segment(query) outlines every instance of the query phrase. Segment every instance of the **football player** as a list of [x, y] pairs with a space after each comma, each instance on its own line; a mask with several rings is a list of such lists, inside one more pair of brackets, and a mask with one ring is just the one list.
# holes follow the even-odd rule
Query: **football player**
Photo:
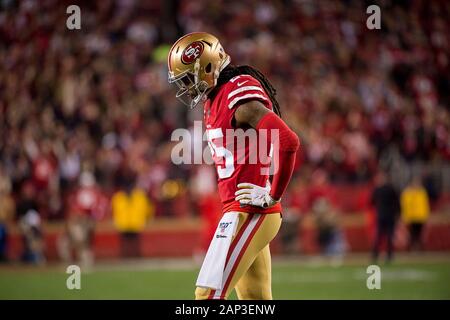
[[[168, 55], [169, 83], [174, 83], [180, 88], [175, 96], [192, 109], [202, 103], [204, 110], [204, 122], [217, 171], [219, 192], [223, 207], [223, 213], [234, 212], [238, 213], [238, 223], [227, 251], [224, 267], [221, 271], [222, 285], [215, 289], [197, 285], [195, 293], [196, 299], [226, 299], [232, 290], [236, 290], [239, 299], [272, 299], [271, 286], [271, 261], [269, 244], [276, 235], [281, 225], [281, 209], [280, 200], [291, 178], [299, 145], [298, 136], [280, 119], [280, 107], [275, 97], [276, 92], [266, 77], [254, 68], [249, 66], [235, 66], [230, 63], [230, 58], [216, 37], [204, 32], [196, 32], [185, 35], [176, 41]], [[234, 136], [227, 137], [233, 130], [240, 128], [244, 130], [256, 130], [258, 137], [261, 132], [278, 132], [278, 157], [272, 156], [272, 162], [277, 158], [278, 169], [269, 176], [269, 170], [263, 170], [271, 164], [259, 159], [255, 162], [250, 161], [252, 140], [244, 149], [243, 159], [238, 159], [233, 146]], [[273, 154], [274, 135], [267, 134], [267, 155]]]

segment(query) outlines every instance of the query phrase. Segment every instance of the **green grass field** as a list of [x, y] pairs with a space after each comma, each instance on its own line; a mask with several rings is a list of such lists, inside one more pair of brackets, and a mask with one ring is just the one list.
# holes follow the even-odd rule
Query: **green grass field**
[[[419, 257], [413, 259], [400, 259], [390, 266], [381, 265], [382, 277], [380, 290], [369, 290], [366, 286], [366, 258], [355, 261], [346, 261], [341, 267], [333, 267], [328, 262], [310, 260], [306, 262], [301, 259], [275, 261], [273, 268], [273, 295], [275, 299], [450, 299], [450, 259], [426, 259]], [[136, 262], [101, 264], [88, 273], [83, 273], [81, 279], [81, 290], [67, 290], [66, 285], [67, 275], [63, 267], [59, 266], [34, 268], [19, 266], [0, 267], [0, 299], [192, 299], [198, 269], [191, 263], [173, 261], [169, 263], [154, 263], [148, 260]]]

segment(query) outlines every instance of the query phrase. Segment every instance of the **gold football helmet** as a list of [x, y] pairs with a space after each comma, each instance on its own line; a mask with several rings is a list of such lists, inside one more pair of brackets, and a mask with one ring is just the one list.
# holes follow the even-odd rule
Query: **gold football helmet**
[[176, 96], [180, 101], [191, 108], [191, 109], [198, 105], [200, 101], [204, 101], [208, 92], [215, 87], [220, 73], [230, 62], [230, 57], [225, 52], [218, 39], [213, 35], [203, 32], [195, 32], [186, 35], [177, 40], [170, 50], [168, 56], [168, 79], [169, 83], [175, 83], [179, 89]]

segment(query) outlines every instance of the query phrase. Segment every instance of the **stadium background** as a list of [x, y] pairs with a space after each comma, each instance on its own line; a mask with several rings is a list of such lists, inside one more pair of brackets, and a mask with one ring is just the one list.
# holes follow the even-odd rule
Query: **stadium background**
[[[368, 1], [97, 1], [0, 1], [0, 223], [7, 234], [5, 263], [0, 266], [0, 297], [101, 298], [192, 298], [197, 263], [220, 211], [215, 192], [214, 172], [208, 166], [174, 165], [169, 157], [174, 143], [169, 140], [173, 129], [192, 127], [193, 120], [201, 120], [201, 107], [191, 111], [178, 103], [167, 81], [166, 55], [171, 44], [184, 33], [201, 30], [217, 35], [235, 64], [253, 64], [269, 77], [277, 90], [283, 117], [301, 138], [302, 146], [294, 176], [284, 200], [286, 226], [274, 243], [274, 296], [284, 298], [414, 298], [427, 297], [450, 298], [449, 285], [450, 215], [449, 4], [445, 1], [378, 1], [382, 14], [382, 30], [366, 29]], [[370, 201], [376, 173], [380, 168], [386, 171], [400, 193], [414, 175], [421, 177], [430, 199], [431, 213], [424, 232], [424, 253], [402, 253], [388, 271], [389, 289], [373, 295], [365, 287], [365, 271], [374, 234], [374, 214]], [[74, 226], [87, 233], [86, 243], [92, 244], [94, 261], [81, 255], [88, 271], [85, 290], [77, 293], [66, 290], [60, 241]], [[334, 262], [321, 258], [317, 235], [317, 217], [311, 213], [317, 200], [325, 198], [332, 223], [341, 233], [347, 259]], [[112, 213], [115, 193], [135, 188], [144, 199], [141, 220], [130, 226]], [[81, 30], [66, 29], [66, 7], [77, 3], [81, 9]], [[405, 224], [398, 223], [395, 240], [397, 250], [406, 250], [408, 236]], [[24, 256], [26, 224], [31, 225], [32, 250], [39, 255]], [[69, 253], [80, 249], [74, 243]]]

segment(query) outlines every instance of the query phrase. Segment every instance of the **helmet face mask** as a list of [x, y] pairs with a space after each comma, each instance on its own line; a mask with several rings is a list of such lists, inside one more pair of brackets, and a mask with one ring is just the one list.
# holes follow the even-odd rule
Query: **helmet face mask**
[[215, 86], [220, 73], [230, 62], [230, 58], [224, 51], [218, 39], [213, 35], [203, 32], [194, 32], [186, 35], [177, 40], [170, 50], [168, 57], [168, 82], [176, 85], [179, 89], [175, 97], [192, 109], [201, 102], [206, 100], [208, 94]]
[[168, 75], [169, 82], [174, 84], [179, 88], [176, 94], [176, 98], [185, 105], [192, 109], [196, 107], [200, 102], [205, 100], [208, 87], [205, 81], [197, 82], [195, 80], [195, 75], [189, 72], [186, 72], [177, 76], [178, 77], [173, 77], [169, 71], [169, 77]]

